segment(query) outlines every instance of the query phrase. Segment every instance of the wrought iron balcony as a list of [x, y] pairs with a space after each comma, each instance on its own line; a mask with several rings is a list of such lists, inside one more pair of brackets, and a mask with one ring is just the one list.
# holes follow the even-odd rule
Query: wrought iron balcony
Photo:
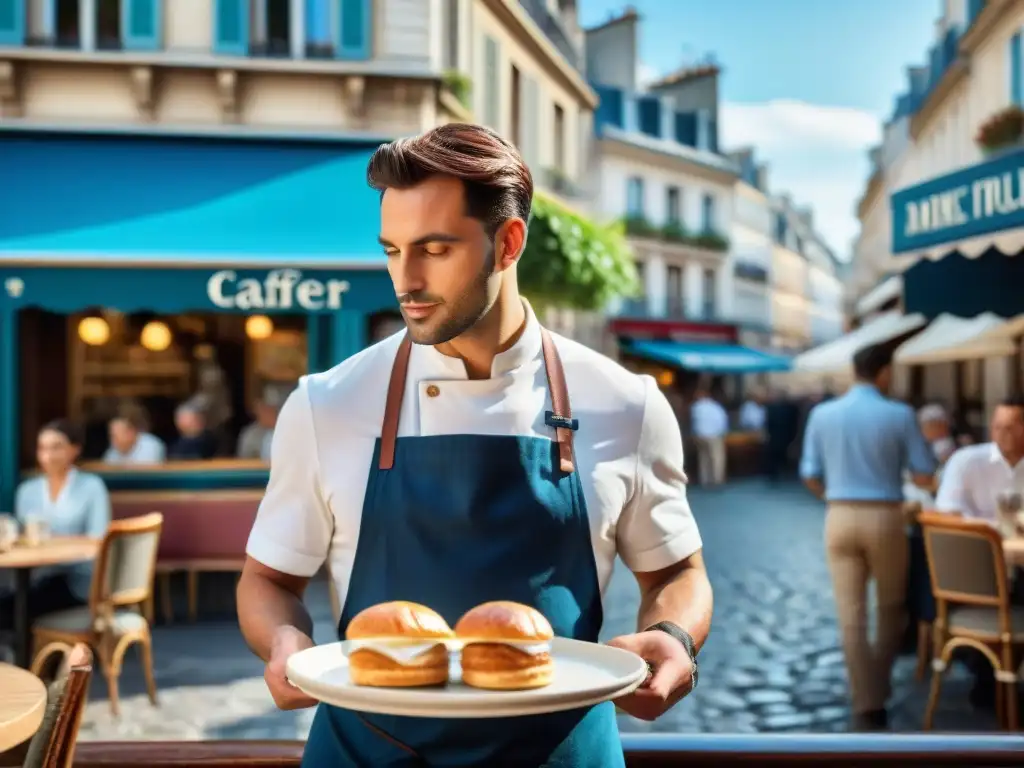
[[572, 66], [579, 71], [583, 70], [582, 52], [573, 41], [566, 30], [563, 21], [550, 11], [545, 0], [520, 0], [523, 7], [545, 35]]

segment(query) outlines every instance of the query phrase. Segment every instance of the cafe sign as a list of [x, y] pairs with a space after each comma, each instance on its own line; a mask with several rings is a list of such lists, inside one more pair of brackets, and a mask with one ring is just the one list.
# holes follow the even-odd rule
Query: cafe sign
[[342, 308], [343, 296], [350, 290], [350, 284], [347, 280], [333, 279], [322, 280], [304, 275], [300, 269], [272, 269], [261, 276], [241, 276], [234, 270], [222, 270], [210, 275], [206, 285], [207, 296], [214, 306], [227, 310], [252, 310], [307, 311], [338, 310]]
[[894, 255], [947, 244], [954, 248], [957, 241], [1024, 226], [1024, 148], [989, 161], [900, 191], [892, 195], [891, 202], [893, 228], [892, 243]]

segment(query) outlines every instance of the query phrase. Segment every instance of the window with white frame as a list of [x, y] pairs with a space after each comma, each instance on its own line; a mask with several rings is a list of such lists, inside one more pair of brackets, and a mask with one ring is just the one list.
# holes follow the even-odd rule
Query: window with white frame
[[644, 184], [642, 178], [634, 176], [627, 179], [627, 216], [631, 218], [642, 218], [644, 215]]
[[214, 39], [217, 52], [228, 55], [250, 55], [254, 56], [365, 59], [370, 57], [372, 0], [215, 0]]
[[[25, 16], [17, 16], [26, 26], [22, 36], [29, 44], [87, 50], [151, 50], [159, 47], [164, 0], [27, 0]], [[0, 28], [4, 25], [0, 12]]]
[[715, 198], [709, 194], [704, 194], [702, 201], [702, 221], [701, 219], [702, 232], [706, 233], [710, 233], [714, 232], [716, 223]]
[[682, 221], [681, 212], [681, 189], [677, 186], [668, 186], [666, 192], [666, 223], [673, 226], [680, 226]]

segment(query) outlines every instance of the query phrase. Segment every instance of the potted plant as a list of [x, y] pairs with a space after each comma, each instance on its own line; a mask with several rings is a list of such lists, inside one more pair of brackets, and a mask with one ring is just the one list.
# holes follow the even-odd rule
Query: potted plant
[[442, 85], [449, 92], [467, 109], [472, 108], [470, 103], [472, 88], [472, 82], [469, 76], [457, 70], [449, 70], [442, 74]]
[[523, 293], [537, 306], [569, 308], [590, 311], [602, 310], [615, 297], [635, 295], [639, 290], [639, 282], [635, 264], [626, 242], [622, 224], [605, 225], [587, 218], [547, 195], [535, 192], [528, 241], [518, 267], [518, 278]]
[[976, 138], [976, 142], [985, 152], [992, 152], [1007, 146], [1020, 143], [1024, 135], [1024, 110], [1020, 107], [1015, 105], [998, 112], [989, 117], [979, 128]]

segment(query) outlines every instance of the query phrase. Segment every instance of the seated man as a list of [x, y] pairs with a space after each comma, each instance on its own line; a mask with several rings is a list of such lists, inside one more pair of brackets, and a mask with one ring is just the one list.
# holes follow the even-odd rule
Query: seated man
[[956, 443], [952, 435], [948, 416], [944, 408], [938, 404], [931, 404], [923, 407], [918, 411], [918, 420], [923, 434], [931, 447], [940, 466], [945, 464], [957, 447]]
[[196, 460], [213, 458], [217, 451], [217, 442], [215, 436], [208, 430], [205, 413], [200, 403], [195, 398], [180, 405], [175, 414], [175, 424], [180, 436], [171, 446], [168, 454], [170, 458], [177, 460]]
[[954, 453], [945, 466], [935, 505], [939, 511], [958, 514], [968, 518], [982, 519], [995, 524], [997, 520], [997, 497], [1000, 492], [1024, 492], [1024, 399], [1005, 400], [994, 411], [990, 426], [991, 442], [962, 447]]
[[[990, 426], [991, 442], [967, 446], [956, 451], [945, 466], [937, 496], [936, 505], [938, 511], [986, 521], [994, 525], [997, 521], [997, 497], [1000, 492], [1024, 492], [1024, 399], [1006, 400], [995, 409]], [[976, 653], [968, 658], [968, 664], [977, 677], [970, 699], [975, 706], [992, 707], [995, 697], [994, 674], [988, 661]], [[1011, 602], [1024, 606], [1024, 581], [1017, 567], [1014, 574]]]
[[109, 424], [110, 445], [103, 457], [103, 462], [115, 464], [159, 464], [165, 461], [166, 449], [164, 443], [157, 437], [149, 433], [144, 413], [139, 409], [129, 408], [121, 411]]

